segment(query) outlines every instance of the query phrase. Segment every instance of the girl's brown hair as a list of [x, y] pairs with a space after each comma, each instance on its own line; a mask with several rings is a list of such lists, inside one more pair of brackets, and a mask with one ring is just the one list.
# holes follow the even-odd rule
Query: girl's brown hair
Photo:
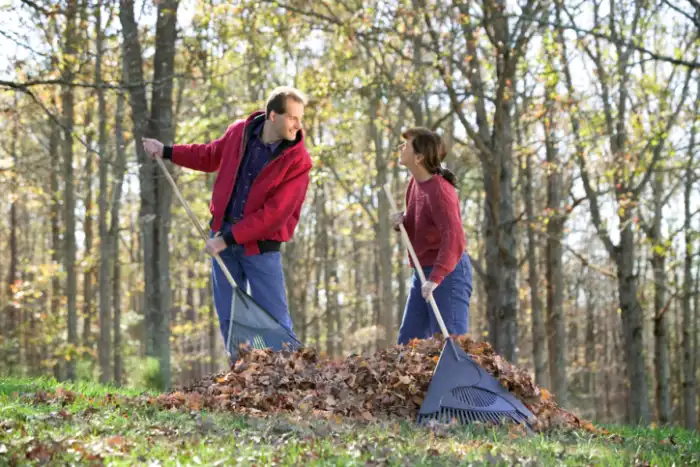
[[419, 154], [423, 156], [423, 166], [432, 174], [436, 174], [441, 176], [454, 186], [456, 186], [456, 178], [454, 174], [447, 169], [441, 167], [441, 163], [445, 158], [447, 154], [446, 145], [442, 137], [438, 134], [424, 127], [414, 127], [406, 130], [401, 134], [403, 138], [411, 141], [412, 146], [414, 153]]

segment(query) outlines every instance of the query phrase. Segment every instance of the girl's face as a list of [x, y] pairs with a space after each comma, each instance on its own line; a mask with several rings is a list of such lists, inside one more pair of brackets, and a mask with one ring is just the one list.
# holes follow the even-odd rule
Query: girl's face
[[415, 153], [412, 143], [412, 139], [408, 139], [399, 146], [400, 150], [400, 154], [399, 163], [404, 166], [410, 169], [420, 166], [422, 164], [423, 156], [419, 154]]

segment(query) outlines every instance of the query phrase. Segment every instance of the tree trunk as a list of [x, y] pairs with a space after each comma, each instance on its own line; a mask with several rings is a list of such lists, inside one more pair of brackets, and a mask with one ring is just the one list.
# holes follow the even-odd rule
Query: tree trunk
[[[18, 319], [19, 309], [13, 302], [14, 289], [15, 283], [18, 279], [18, 267], [19, 261], [18, 254], [18, 218], [17, 207], [19, 190], [17, 180], [17, 173], [11, 179], [8, 196], [10, 203], [9, 217], [10, 222], [9, 243], [10, 261], [7, 279], [7, 290], [8, 306], [5, 315], [6, 321], [2, 323], [3, 327], [0, 335], [6, 336], [10, 342], [17, 337], [18, 330]], [[19, 111], [15, 105], [15, 113], [13, 116], [13, 121], [10, 152], [13, 160], [13, 166], [16, 170], [18, 166], [18, 158], [17, 150], [19, 119]], [[9, 374], [13, 374], [14, 363], [16, 363], [14, 355], [8, 356], [8, 368]], [[18, 96], [15, 92], [15, 104], [18, 102]]]
[[171, 0], [159, 2], [156, 29], [156, 48], [154, 60], [154, 80], [151, 115], [149, 120], [143, 72], [143, 62], [132, 0], [121, 0], [119, 13], [122, 26], [124, 49], [132, 112], [134, 139], [140, 165], [140, 185], [141, 207], [140, 214], [145, 282], [145, 307], [146, 355], [158, 358], [162, 380], [166, 389], [170, 387], [170, 370], [169, 323], [170, 309], [169, 254], [167, 238], [170, 226], [170, 206], [172, 194], [165, 178], [157, 174], [159, 170], [145, 153], [140, 142], [145, 134], [161, 140], [165, 144], [172, 144], [174, 135], [172, 127], [172, 89], [176, 32], [176, 17], [178, 2]]
[[[150, 159], [154, 179], [155, 197], [151, 199], [157, 200], [154, 210], [156, 215], [153, 236], [153, 251], [156, 256], [154, 272], [157, 280], [156, 292], [149, 310], [153, 312], [147, 320], [147, 325], [150, 329], [149, 337], [152, 347], [152, 355], [159, 359], [161, 372], [166, 390], [170, 387], [171, 372], [170, 353], [170, 329], [171, 295], [169, 273], [169, 246], [168, 239], [171, 221], [172, 187]], [[175, 44], [177, 36], [177, 18], [178, 0], [163, 0], [158, 3], [158, 14], [156, 26], [156, 46], [154, 58], [154, 83], [151, 104], [151, 117], [149, 121], [149, 134], [166, 144], [172, 145], [175, 134], [173, 123], [173, 88], [174, 78]]]
[[657, 418], [660, 424], [670, 423], [671, 417], [670, 396], [669, 391], [670, 369], [669, 353], [667, 308], [666, 299], [666, 252], [661, 238], [662, 216], [662, 203], [664, 179], [664, 174], [660, 172], [655, 174], [653, 186], [654, 198], [654, 222], [652, 227], [651, 238], [653, 246], [651, 263], [653, 268], [654, 286], [654, 361], [656, 385], [655, 389]]
[[[56, 272], [52, 275], [51, 282], [50, 322], [58, 323], [60, 310], [61, 296], [61, 283], [58, 271], [62, 251], [60, 233], [60, 221], [59, 182], [60, 160], [60, 127], [49, 118], [48, 125], [50, 126], [49, 155], [51, 163], [50, 180], [51, 191], [50, 196], [51, 252], [51, 263]], [[50, 344], [52, 348], [50, 355], [56, 355], [56, 350], [60, 343], [54, 338]], [[60, 362], [54, 366], [54, 375], [56, 376], [59, 372]]]
[[314, 317], [312, 318], [313, 324], [313, 332], [316, 349], [320, 353], [322, 349], [321, 342], [321, 331], [320, 322], [323, 317], [320, 306], [320, 292], [323, 274], [323, 269], [324, 265], [321, 261], [324, 256], [324, 251], [323, 249], [325, 232], [323, 224], [324, 220], [324, 199], [322, 187], [317, 187], [314, 198], [315, 220], [314, 248], [315, 252], [314, 257], [314, 272], [315, 270], [313, 303]]
[[199, 367], [200, 358], [197, 352], [198, 348], [195, 337], [199, 335], [197, 328], [197, 324], [198, 320], [194, 297], [195, 293], [194, 285], [196, 278], [193, 268], [187, 269], [187, 282], [181, 286], [186, 288], [186, 319], [191, 325], [192, 333], [184, 337], [190, 342], [185, 346], [186, 357], [189, 362], [189, 369], [188, 380], [195, 381], [199, 378], [201, 371]]
[[87, 350], [92, 346], [91, 335], [94, 295], [93, 291], [94, 273], [94, 261], [92, 256], [93, 234], [93, 192], [92, 188], [93, 166], [92, 141], [93, 143], [94, 131], [90, 127], [92, 124], [93, 105], [87, 107], [84, 125], [88, 128], [86, 136], [86, 147], [84, 177], [86, 193], [84, 201], [85, 213], [83, 226], [84, 234], [84, 245], [83, 262], [85, 266], [83, 274], [83, 305], [82, 316], [83, 320], [82, 341], [82, 346]]
[[629, 385], [628, 414], [628, 422], [634, 424], [648, 424], [650, 420], [649, 402], [644, 357], [643, 330], [643, 311], [637, 297], [637, 281], [634, 269], [636, 250], [634, 235], [631, 224], [632, 220], [629, 209], [619, 216], [622, 227], [619, 246], [616, 259], [622, 324]]
[[[390, 209], [386, 193], [378, 194], [378, 222], [375, 229], [379, 251], [378, 261], [380, 277], [379, 288], [380, 303], [379, 316], [379, 323], [383, 329], [378, 344], [385, 349], [395, 342], [395, 332], [393, 314], [392, 259], [391, 242]], [[381, 100], [381, 92], [377, 89], [369, 98], [369, 123], [368, 128], [369, 138], [374, 144], [376, 175], [375, 184], [381, 189], [387, 181], [388, 173], [387, 164], [384, 155], [384, 139], [377, 126], [378, 113]]]
[[114, 335], [114, 385], [121, 386], [123, 382], [123, 364], [121, 342], [121, 292], [120, 283], [121, 275], [120, 261], [116, 257], [113, 264], [112, 283], [112, 300]]
[[[547, 236], [546, 252], [547, 262], [546, 274], [547, 290], [547, 327], [549, 362], [549, 372], [551, 380], [551, 387], [560, 406], [565, 407], [568, 403], [568, 387], [566, 367], [567, 363], [566, 358], [566, 328], [563, 303], [564, 299], [564, 274], [562, 262], [562, 241], [565, 217], [561, 211], [562, 185], [561, 167], [558, 155], [558, 149], [552, 127], [556, 125], [557, 116], [553, 108], [553, 103], [548, 96], [544, 124], [545, 148], [548, 171], [547, 180], [547, 212], [549, 216], [546, 226]], [[556, 91], [547, 85], [547, 95], [550, 96]]]
[[[99, 254], [100, 258], [99, 271], [99, 309], [98, 313], [99, 321], [98, 358], [100, 369], [100, 382], [104, 384], [110, 381], [112, 377], [116, 375], [116, 369], [113, 376], [111, 368], [112, 358], [111, 319], [112, 311], [110, 307], [110, 272], [117, 269], [111, 262], [118, 262], [118, 254], [112, 255], [113, 251], [111, 243], [117, 240], [108, 231], [107, 218], [109, 189], [108, 184], [108, 164], [106, 145], [106, 104], [104, 90], [98, 86], [97, 90], [98, 106], [98, 151], [99, 155], [98, 176], [99, 180], [98, 223], [100, 242]], [[99, 2], [95, 7], [95, 29], [96, 45], [95, 82], [102, 85], [102, 60], [104, 52], [104, 39], [102, 29], [102, 21], [101, 6]], [[123, 109], [117, 108], [116, 137], [117, 152], [124, 152], [121, 131]], [[118, 96], [118, 107], [123, 107], [123, 93]], [[120, 175], [115, 173], [116, 178]]]
[[594, 292], [586, 291], [586, 328], [585, 351], [585, 359], [586, 365], [584, 381], [584, 391], [589, 395], [592, 412], [591, 416], [592, 420], [597, 420], [598, 414], [596, 387], [596, 377], [598, 373], [598, 357], [596, 353], [596, 324], [595, 301], [592, 297]]
[[[524, 177], [523, 188], [523, 194], [527, 220], [527, 249], [528, 281], [530, 292], [531, 322], [533, 360], [536, 384], [545, 387], [550, 386], [547, 368], [547, 336], [543, 317], [542, 304], [539, 293], [539, 280], [537, 250], [534, 222], [536, 221], [534, 202], [532, 164], [532, 155], [526, 154], [523, 166]], [[520, 125], [516, 125], [516, 132], [520, 145], [523, 146]]]
[[[683, 287], [682, 305], [683, 311], [683, 332], [682, 337], [683, 359], [683, 384], [684, 426], [689, 430], [696, 430], [696, 392], [695, 367], [694, 340], [698, 337], [694, 335], [695, 325], [692, 314], [691, 305], [693, 286], [693, 259], [694, 255], [693, 246], [694, 239], [693, 234], [691, 206], [692, 201], [693, 185], [696, 180], [693, 167], [696, 126], [692, 125], [689, 154], [685, 175], [684, 204], [684, 226], [685, 248]], [[700, 106], [696, 100], [694, 108], [696, 116]], [[700, 79], [697, 87], [700, 91]]]
[[[674, 417], [675, 422], [680, 426], [685, 422], [685, 418], [683, 390], [683, 356], [682, 337], [683, 333], [682, 326], [683, 322], [682, 317], [682, 307], [679, 300], [673, 300], [673, 308], [675, 311], [674, 323], [675, 327], [675, 337], [672, 348], [674, 349], [674, 357], [672, 360], [675, 364], [672, 369], [674, 376], [674, 388], [673, 392], [675, 397], [671, 398], [676, 401]], [[681, 284], [679, 275], [676, 269], [674, 276], [674, 284]]]
[[[112, 290], [112, 311], [114, 318], [113, 327], [110, 318], [110, 312], [105, 302], [105, 309], [100, 304], [100, 354], [101, 380], [108, 381], [109, 377], [111, 346], [111, 334], [113, 328], [114, 355], [114, 380], [117, 385], [122, 384], [123, 364], [121, 349], [121, 308], [119, 242], [119, 221], [123, 182], [126, 169], [126, 143], [123, 130], [125, 99], [124, 93], [120, 92], [117, 97], [115, 124], [116, 159], [113, 170], [114, 174], [113, 178], [114, 186], [112, 192], [110, 206], [110, 228], [105, 238], [109, 247], [106, 251], [106, 256], [114, 262], [108, 264], [113, 265]], [[109, 271], [104, 272], [100, 274], [109, 277]], [[106, 198], [106, 189], [104, 194]]]
[[[64, 222], [65, 226], [64, 249], [64, 266], [66, 271], [67, 321], [68, 334], [67, 341], [70, 358], [67, 363], [67, 377], [70, 381], [75, 379], [75, 356], [74, 351], [77, 345], [77, 308], [76, 303], [77, 285], [75, 265], [76, 259], [74, 179], [73, 166], [73, 137], [74, 115], [74, 92], [71, 86], [63, 85], [61, 95], [62, 104], [63, 144], [63, 177], [65, 185], [64, 190]], [[67, 82], [72, 82], [75, 74], [73, 68], [75, 64], [76, 18], [77, 0], [68, 0], [65, 12], [66, 20], [64, 51], [65, 62], [63, 66], [62, 79]]]
[[320, 187], [321, 194], [319, 201], [320, 216], [319, 218], [321, 233], [320, 251], [321, 255], [317, 258], [322, 260], [323, 276], [323, 282], [325, 302], [325, 308], [323, 314], [325, 318], [326, 330], [326, 352], [329, 358], [335, 357], [335, 344], [337, 336], [334, 326], [335, 320], [333, 315], [335, 311], [332, 306], [331, 279], [331, 273], [330, 242], [328, 232], [332, 232], [331, 225], [332, 219], [327, 210], [327, 196], [326, 187]]
[[217, 325], [217, 316], [213, 305], [212, 304], [212, 291], [211, 278], [210, 276], [206, 287], [200, 289], [200, 303], [206, 304], [207, 314], [207, 336], [208, 346], [207, 350], [208, 358], [208, 371], [210, 374], [215, 372], [218, 367], [217, 357], [218, 339], [220, 332]]

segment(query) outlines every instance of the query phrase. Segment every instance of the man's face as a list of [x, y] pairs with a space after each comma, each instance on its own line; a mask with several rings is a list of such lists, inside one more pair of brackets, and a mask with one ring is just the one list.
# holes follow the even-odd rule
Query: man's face
[[279, 138], [294, 141], [296, 138], [297, 133], [302, 127], [302, 122], [304, 111], [304, 105], [290, 98], [288, 98], [286, 102], [286, 114], [278, 114], [273, 111], [270, 116], [274, 128]]

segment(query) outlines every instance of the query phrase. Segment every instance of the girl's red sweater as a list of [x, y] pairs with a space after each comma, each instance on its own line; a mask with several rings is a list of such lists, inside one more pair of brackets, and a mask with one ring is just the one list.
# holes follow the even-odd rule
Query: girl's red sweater
[[[455, 188], [441, 176], [433, 175], [428, 181], [419, 182], [411, 178], [406, 193], [406, 209], [403, 223], [422, 267], [433, 266], [432, 271], [427, 279], [438, 284], [449, 274], [454, 270], [464, 251], [466, 244], [465, 235], [462, 223], [458, 196]], [[411, 267], [415, 266], [409, 256]]]

